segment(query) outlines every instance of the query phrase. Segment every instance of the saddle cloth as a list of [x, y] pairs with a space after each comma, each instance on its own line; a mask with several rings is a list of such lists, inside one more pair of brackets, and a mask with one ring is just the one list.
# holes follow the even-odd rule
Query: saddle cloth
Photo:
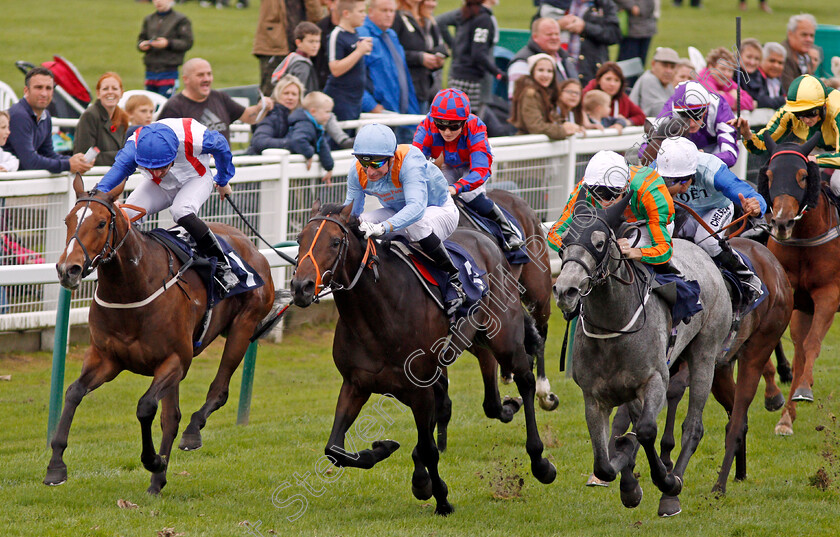
[[[509, 264], [524, 264], [531, 261], [524, 247], [511, 251], [505, 251], [503, 246], [505, 243], [504, 237], [500, 226], [496, 221], [480, 215], [460, 200], [456, 200], [456, 204], [463, 215], [475, 224], [477, 228], [486, 232], [495, 238], [497, 243], [502, 249]], [[516, 218], [504, 208], [499, 205], [499, 207], [516, 230], [518, 235], [523, 241], [527, 239], [522, 227]]]
[[[456, 297], [456, 292], [448, 282], [449, 274], [438, 268], [421, 250], [414, 246], [404, 236], [392, 236], [389, 249], [410, 266], [426, 291], [433, 299], [441, 309], [445, 309], [443, 304], [448, 300]], [[466, 297], [464, 302], [458, 309], [455, 314], [456, 319], [467, 315], [471, 306], [481, 300], [488, 290], [484, 277], [487, 273], [479, 268], [469, 252], [458, 244], [450, 241], [442, 241], [447, 249], [454, 264], [459, 271], [459, 277]]]
[[[157, 228], [146, 233], [169, 248], [182, 263], [187, 263], [191, 258], [193, 261], [192, 268], [198, 273], [208, 292], [208, 309], [213, 307], [222, 300], [218, 284], [213, 276], [215, 272], [217, 261], [215, 257], [207, 258], [200, 256], [195, 249], [195, 243], [191, 236], [181, 227], [175, 227], [168, 229]], [[263, 286], [264, 282], [260, 276], [221, 236], [217, 235], [218, 240], [226, 257], [234, 275], [239, 279], [239, 283], [224, 297], [227, 298]]]
[[634, 266], [637, 271], [645, 270], [642, 274], [652, 278], [651, 285], [652, 291], [664, 299], [671, 309], [672, 327], [676, 327], [682, 322], [688, 323], [691, 317], [703, 309], [700, 299], [700, 286], [696, 281], [683, 279], [680, 275], [673, 273], [659, 273], [655, 271], [652, 265], [635, 261]]

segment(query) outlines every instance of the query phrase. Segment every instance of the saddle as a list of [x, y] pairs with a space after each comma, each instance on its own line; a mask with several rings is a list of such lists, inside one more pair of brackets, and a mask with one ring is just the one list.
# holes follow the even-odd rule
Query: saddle
[[[502, 250], [507, 260], [510, 265], [529, 263], [531, 260], [526, 251], [526, 247], [518, 248], [511, 251], [506, 251], [504, 247], [505, 241], [501, 228], [497, 222], [493, 220], [480, 215], [459, 199], [456, 198], [455, 202], [461, 214], [479, 229], [493, 236], [499, 246]], [[500, 205], [498, 205], [508, 220], [514, 227], [520, 239], [527, 242], [527, 238], [522, 227], [518, 221], [513, 215]]]
[[[441, 310], [445, 310], [444, 304], [449, 299], [454, 297], [456, 292], [448, 282], [449, 274], [437, 267], [419, 248], [412, 245], [407, 238], [398, 235], [393, 237], [386, 243], [391, 252], [408, 265], [420, 282], [424, 290], [433, 300]], [[478, 268], [476, 263], [468, 251], [456, 243], [449, 241], [442, 241], [447, 249], [454, 264], [459, 269], [459, 278], [466, 296], [464, 301], [455, 314], [455, 319], [464, 317], [469, 313], [470, 307], [481, 300], [488, 290], [485, 280], [486, 272]]]

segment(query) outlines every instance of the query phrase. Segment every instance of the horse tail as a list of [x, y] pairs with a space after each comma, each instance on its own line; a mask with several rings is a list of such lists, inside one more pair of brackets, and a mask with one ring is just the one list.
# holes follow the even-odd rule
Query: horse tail
[[291, 292], [285, 289], [276, 290], [274, 304], [270, 313], [258, 324], [249, 340], [253, 342], [263, 337], [270, 332], [273, 327], [280, 321], [288, 308], [291, 304]]
[[539, 351], [543, 342], [535, 321], [529, 311], [523, 307], [524, 336], [525, 334], [524, 343], [526, 353], [531, 357], [535, 356]]

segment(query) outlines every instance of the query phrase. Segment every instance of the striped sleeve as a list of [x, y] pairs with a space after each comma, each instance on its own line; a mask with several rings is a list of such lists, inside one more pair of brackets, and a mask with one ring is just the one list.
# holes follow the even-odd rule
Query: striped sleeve
[[744, 138], [744, 144], [747, 150], [754, 154], [764, 154], [767, 148], [764, 140], [770, 135], [774, 141], [777, 141], [794, 128], [792, 122], [794, 117], [792, 113], [789, 113], [780, 108], [774, 115], [765, 127], [756, 133], [753, 133], [749, 139]]
[[488, 142], [486, 126], [476, 116], [471, 116], [465, 127], [468, 131], [467, 138], [470, 171], [453, 185], [458, 192], [472, 191], [484, 184], [489, 177], [491, 172], [492, 156]]
[[[834, 122], [832, 131], [834, 139], [832, 144], [835, 150], [834, 152], [829, 152], [821, 154], [816, 157], [818, 165], [821, 167], [827, 168], [840, 169], [840, 113], [831, 120]], [[825, 141], [825, 129], [823, 129], [823, 141]]]
[[562, 241], [561, 236], [569, 225], [582, 183], [582, 180], [574, 188], [560, 218], [553, 224], [547, 236], [548, 246], [558, 252], [562, 246]]
[[651, 246], [641, 248], [643, 262], [650, 264], [662, 264], [670, 260], [672, 253], [672, 237], [666, 226], [674, 219], [674, 208], [673, 201], [663, 181], [655, 171], [648, 168], [640, 168], [637, 174], [643, 174], [642, 184], [631, 210], [639, 220], [647, 219], [646, 227], [650, 237]]
[[432, 150], [433, 140], [431, 130], [431, 122], [428, 115], [417, 127], [413, 140], [413, 145], [422, 151], [422, 152], [426, 158], [430, 157], [432, 153], [431, 148]]

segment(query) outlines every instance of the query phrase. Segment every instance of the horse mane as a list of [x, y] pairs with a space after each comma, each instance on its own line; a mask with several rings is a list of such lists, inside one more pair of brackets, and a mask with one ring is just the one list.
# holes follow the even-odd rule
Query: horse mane
[[[321, 216], [334, 216], [339, 215], [346, 206], [339, 203], [325, 203], [320, 207], [319, 214]], [[358, 228], [360, 222], [356, 216], [350, 215], [347, 221], [348, 228], [356, 235], [361, 238]]]

